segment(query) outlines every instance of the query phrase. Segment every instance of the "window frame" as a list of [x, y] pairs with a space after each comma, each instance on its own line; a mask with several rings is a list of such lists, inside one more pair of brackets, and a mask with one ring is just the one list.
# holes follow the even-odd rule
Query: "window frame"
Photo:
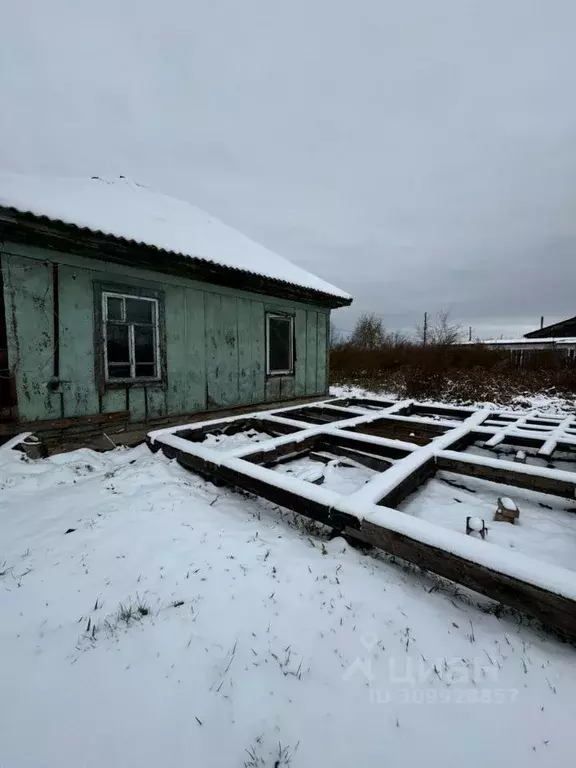
[[[165, 388], [167, 382], [164, 295], [163, 291], [126, 284], [94, 281], [94, 313], [95, 317], [94, 336], [96, 382], [101, 396], [106, 390], [140, 386], [145, 387], [152, 385]], [[153, 324], [142, 323], [143, 326], [154, 328], [154, 339], [153, 348], [154, 352], [155, 376], [134, 377], [136, 364], [133, 327], [140, 324], [123, 321], [117, 322], [127, 325], [129, 329], [130, 369], [131, 377], [109, 377], [107, 345], [108, 299], [110, 295], [113, 298], [145, 300], [153, 303], [155, 315]], [[111, 324], [116, 321], [110, 319]]]
[[[104, 357], [104, 377], [106, 384], [117, 382], [128, 382], [132, 383], [161, 381], [159, 339], [159, 305], [158, 298], [103, 290], [101, 295], [102, 307], [102, 338]], [[130, 377], [111, 377], [109, 369], [107, 337], [108, 320], [108, 298], [124, 299], [124, 314], [126, 310], [126, 299], [150, 302], [153, 307], [153, 323], [144, 323], [130, 322], [126, 319], [118, 321], [110, 320], [111, 324], [115, 322], [128, 328], [128, 345], [130, 373]], [[154, 339], [153, 343], [154, 359], [152, 363], [157, 374], [153, 376], [136, 376], [135, 334], [134, 330], [137, 325], [152, 327]]]
[[[294, 328], [294, 315], [275, 311], [266, 312], [266, 373], [268, 377], [281, 376], [293, 376], [295, 371], [295, 351]], [[289, 341], [290, 369], [272, 369], [270, 362], [270, 340], [271, 336], [270, 331], [270, 321], [274, 319], [278, 319], [289, 322]]]

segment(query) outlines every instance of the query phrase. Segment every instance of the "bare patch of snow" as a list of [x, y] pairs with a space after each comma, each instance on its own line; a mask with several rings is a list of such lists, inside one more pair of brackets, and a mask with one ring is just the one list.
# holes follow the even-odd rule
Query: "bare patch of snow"
[[347, 466], [340, 460], [336, 459], [325, 466], [308, 458], [301, 458], [275, 467], [275, 471], [281, 474], [287, 474], [300, 480], [315, 483], [321, 482], [322, 487], [343, 495], [348, 495], [356, 491], [371, 479], [378, 474], [376, 471], [360, 465], [351, 466], [352, 462]]
[[258, 432], [252, 428], [248, 430], [238, 432], [232, 435], [208, 433], [201, 444], [208, 448], [219, 451], [228, 451], [247, 447], [259, 442], [265, 441], [270, 439], [270, 435]]
[[[488, 531], [486, 542], [516, 552], [521, 552], [537, 560], [576, 571], [576, 502], [524, 489], [510, 487], [489, 481], [441, 471], [400, 504], [400, 510], [410, 515], [453, 531], [465, 532], [467, 516], [474, 516], [485, 520]], [[499, 498], [502, 506], [511, 512], [519, 508], [520, 514], [516, 524], [493, 521]]]

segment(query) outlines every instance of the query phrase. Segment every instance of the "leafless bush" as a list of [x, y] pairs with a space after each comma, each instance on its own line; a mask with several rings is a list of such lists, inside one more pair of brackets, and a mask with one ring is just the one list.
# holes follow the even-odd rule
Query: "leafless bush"
[[568, 397], [576, 395], [576, 368], [559, 353], [544, 351], [531, 354], [519, 368], [519, 360], [508, 352], [479, 345], [428, 345], [402, 344], [381, 347], [377, 349], [359, 349], [348, 345], [332, 350], [330, 362], [331, 383], [355, 385], [376, 391], [393, 391], [403, 396], [416, 399], [431, 398], [448, 399], [457, 402], [475, 402], [490, 401], [504, 404], [514, 398], [543, 392]]
[[415, 336], [417, 344], [425, 345], [429, 344], [443, 346], [457, 344], [461, 339], [462, 333], [462, 329], [459, 324], [452, 322], [450, 310], [440, 310], [430, 321], [426, 318], [423, 324], [417, 324]]

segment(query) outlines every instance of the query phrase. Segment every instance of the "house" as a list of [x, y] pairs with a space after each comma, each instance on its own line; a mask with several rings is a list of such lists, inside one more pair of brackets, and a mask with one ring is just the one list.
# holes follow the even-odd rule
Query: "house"
[[[572, 366], [576, 364], [576, 317], [544, 327], [542, 318], [541, 327], [518, 338], [498, 339], [490, 339], [479, 342], [464, 342], [464, 345], [481, 344], [487, 347], [509, 353], [510, 358], [515, 365], [522, 366], [532, 365], [536, 362], [541, 365], [549, 365], [553, 362]], [[546, 355], [542, 353], [554, 353], [551, 355]]]
[[555, 339], [576, 338], [576, 316], [571, 318], [546, 326], [530, 332], [523, 336], [528, 339]]
[[0, 435], [28, 426], [61, 427], [119, 419], [139, 423], [203, 412], [324, 395], [328, 388], [328, 346], [330, 309], [350, 304], [351, 296], [252, 241], [188, 203], [165, 196], [121, 177], [113, 180], [36, 179], [0, 173]]
[[506, 350], [515, 353], [529, 353], [541, 351], [551, 351], [559, 353], [570, 361], [574, 361], [576, 350], [576, 316], [566, 320], [546, 326], [543, 325], [543, 319], [539, 329], [527, 333], [521, 338], [491, 339], [480, 342], [464, 342], [468, 345], [479, 343], [492, 348]]

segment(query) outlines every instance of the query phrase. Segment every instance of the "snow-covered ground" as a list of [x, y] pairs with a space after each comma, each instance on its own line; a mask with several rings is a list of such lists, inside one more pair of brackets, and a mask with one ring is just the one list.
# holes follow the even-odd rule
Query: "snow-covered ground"
[[[576, 398], [570, 398], [544, 392], [539, 394], [524, 394], [513, 398], [505, 407], [506, 411], [523, 411], [536, 409], [543, 413], [552, 413], [560, 415], [566, 415], [573, 414], [576, 410]], [[372, 397], [385, 398], [392, 401], [400, 399], [398, 393], [389, 391], [374, 392], [360, 387], [344, 385], [340, 386], [332, 386], [329, 393], [336, 397]], [[479, 401], [471, 403], [466, 403], [466, 407], [485, 408], [499, 408], [492, 402]], [[447, 405], [443, 401], [436, 402], [430, 400], [425, 403], [431, 405]]]
[[202, 445], [213, 450], [224, 451], [246, 447], [255, 443], [271, 439], [269, 434], [259, 432], [253, 429], [247, 429], [249, 430], [238, 432], [232, 435], [208, 433], [202, 443]]
[[271, 767], [422, 765], [573, 766], [576, 705], [576, 651], [507, 614], [487, 612], [488, 603], [394, 562], [350, 549], [340, 538], [330, 542], [318, 536], [311, 525], [267, 503], [218, 488], [144, 447], [101, 454], [81, 450], [34, 462], [23, 460], [17, 451], [0, 451], [0, 765], [12, 768], [131, 766]]
[[343, 461], [335, 457], [327, 466], [306, 457], [279, 465], [274, 470], [282, 474], [288, 474], [299, 479], [321, 484], [326, 489], [335, 491], [343, 495], [349, 495], [360, 488], [373, 477], [377, 475], [376, 471], [351, 461]]

